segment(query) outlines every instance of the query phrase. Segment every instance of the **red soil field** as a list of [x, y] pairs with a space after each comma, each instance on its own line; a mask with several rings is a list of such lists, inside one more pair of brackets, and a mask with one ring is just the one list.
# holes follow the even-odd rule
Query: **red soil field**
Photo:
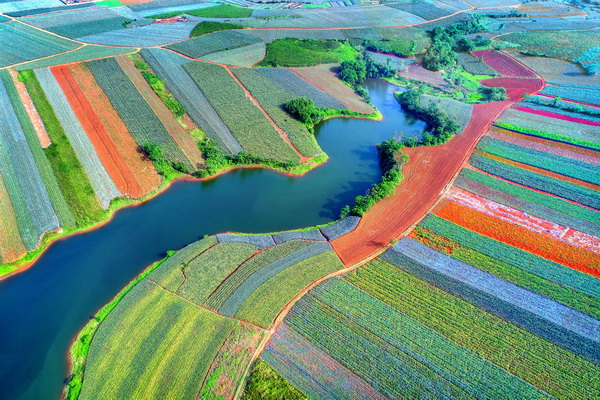
[[[397, 188], [395, 194], [375, 204], [363, 217], [355, 230], [333, 241], [332, 246], [345, 265], [352, 265], [368, 258], [389, 244], [392, 238], [397, 238], [418, 223], [435, 204], [456, 177], [461, 168], [465, 167], [470, 156], [479, 140], [503, 111], [512, 105], [526, 92], [533, 94], [544, 86], [544, 81], [539, 78], [515, 78], [505, 77], [485, 80], [492, 87], [506, 87], [510, 101], [474, 104], [471, 119], [462, 134], [456, 136], [446, 143], [438, 146], [409, 148], [405, 149], [411, 160], [403, 166], [404, 179]], [[503, 62], [516, 64], [527, 76], [538, 77], [534, 73], [510, 57], [504, 55]], [[518, 67], [512, 67], [511, 71]]]
[[178, 122], [172, 113], [154, 91], [128, 56], [123, 55], [114, 57], [128, 77], [159, 119], [167, 131], [187, 158], [195, 168], [199, 168], [204, 162], [202, 155], [196, 144], [192, 138]]
[[483, 61], [497, 71], [501, 75], [507, 77], [536, 78], [536, 74], [528, 68], [508, 55], [492, 50], [488, 49], [486, 50], [481, 50], [473, 51], [472, 54], [477, 57], [483, 59]]
[[550, 152], [556, 154], [563, 154], [563, 151], [571, 157], [577, 159], [576, 154], [580, 155], [582, 161], [596, 165], [600, 165], [600, 152], [590, 149], [578, 146], [533, 136], [523, 134], [498, 127], [492, 127], [491, 132], [493, 132], [496, 138], [501, 140], [510, 141], [508, 138], [513, 138], [519, 141], [518, 143], [528, 142], [532, 144], [526, 147], [537, 148], [530, 146], [540, 145], [549, 148], [553, 148], [556, 150], [547, 150]]
[[68, 66], [63, 65], [50, 68], [53, 74], [57, 80], [77, 117], [80, 122], [104, 166], [121, 194], [137, 197], [141, 194], [141, 188], [130, 169], [123, 159], [109, 135], [92, 108], [90, 103], [70, 72]]
[[454, 137], [446, 143], [440, 146], [408, 148], [404, 149], [411, 159], [403, 167], [404, 178], [398, 187], [395, 194], [375, 204], [364, 216], [355, 230], [333, 241], [332, 246], [346, 266], [352, 265], [372, 255], [390, 243], [390, 239], [397, 238], [419, 221], [425, 215], [438, 199], [448, 184], [465, 164], [476, 144], [492, 123], [505, 109], [513, 104], [510, 101], [476, 104], [470, 121], [463, 133]]
[[319, 66], [290, 68], [289, 69], [319, 89], [331, 95], [339, 101], [350, 110], [366, 113], [372, 113], [376, 110], [364, 101], [361, 97], [357, 95], [353, 89], [347, 86], [341, 81], [337, 77], [334, 71], [331, 70], [337, 66], [330, 64], [317, 65]]
[[524, 250], [569, 267], [600, 278], [600, 255], [566, 243], [560, 240], [539, 234], [533, 232], [520, 226], [505, 222], [452, 201], [447, 202], [434, 213], [438, 216], [475, 232], [510, 245]]
[[26, 249], [21, 239], [12, 203], [1, 175], [0, 176], [0, 262], [5, 263], [16, 260], [25, 255]]
[[441, 72], [434, 72], [426, 69], [420, 65], [413, 63], [408, 66], [406, 72], [401, 72], [400, 75], [405, 78], [425, 82], [439, 88], [444, 88], [448, 86], [448, 82], [445, 81]]
[[562, 241], [589, 251], [600, 253], [600, 239], [591, 235], [576, 230], [535, 216], [514, 208], [501, 204], [465, 190], [453, 186], [447, 195], [446, 198], [462, 205], [499, 219], [506, 222], [519, 226], [542, 235]]
[[527, 79], [521, 78], [501, 77], [499, 78], [492, 78], [480, 81], [484, 86], [491, 87], [505, 87], [507, 90], [507, 95], [510, 100], [519, 101], [525, 93], [531, 94], [542, 89], [544, 82], [540, 79]]
[[542, 175], [548, 176], [562, 181], [570, 182], [583, 187], [586, 187], [593, 190], [600, 191], [600, 186], [574, 178], [570, 177], [550, 171], [540, 168], [532, 166], [516, 161], [511, 160], [498, 156], [476, 149], [475, 153], [500, 162], [507, 164]]
[[33, 126], [39, 141], [42, 148], [46, 148], [52, 144], [41, 118], [37, 111], [29, 94], [23, 82], [19, 81], [17, 77], [18, 73], [12, 69], [10, 72], [22, 103], [24, 105], [27, 114]]
[[98, 85], [93, 76], [84, 64], [73, 64], [69, 66], [71, 74], [74, 76], [76, 82], [89, 101], [93, 112], [98, 118], [115, 145], [124, 161], [128, 166], [139, 186], [141, 188], [138, 193], [131, 192], [131, 196], [136, 197], [141, 197], [149, 193], [155, 189], [160, 185], [160, 177], [156, 171], [151, 161], [138, 151], [138, 147], [134, 140], [129, 133], [125, 125], [102, 90]]
[[600, 122], [590, 120], [582, 118], [571, 117], [571, 116], [555, 113], [547, 111], [528, 108], [529, 107], [516, 106], [515, 109], [520, 111], [556, 119], [588, 125], [592, 126], [596, 126], [600, 127]]

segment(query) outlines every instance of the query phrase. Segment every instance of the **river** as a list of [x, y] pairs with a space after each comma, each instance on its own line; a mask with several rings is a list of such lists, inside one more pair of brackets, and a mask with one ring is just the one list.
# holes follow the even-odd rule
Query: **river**
[[208, 234], [227, 231], [250, 232], [270, 232], [304, 227], [329, 222], [337, 218], [341, 208], [381, 178], [375, 145], [395, 135], [417, 135], [426, 125], [421, 121], [416, 121], [404, 113], [391, 95], [396, 88], [382, 80], [371, 80], [365, 84], [375, 105], [383, 114], [384, 120], [331, 119], [320, 124], [315, 132], [322, 149], [331, 157], [328, 162], [302, 177], [290, 177], [266, 170], [235, 170], [208, 182], [178, 182], [149, 202], [118, 211], [111, 222], [96, 230], [66, 238], [53, 244], [30, 269], [0, 282], [0, 400], [35, 400], [58, 399], [68, 372], [66, 355], [71, 341], [84, 324], [125, 285], [151, 263], [163, 257], [166, 251], [180, 248]]

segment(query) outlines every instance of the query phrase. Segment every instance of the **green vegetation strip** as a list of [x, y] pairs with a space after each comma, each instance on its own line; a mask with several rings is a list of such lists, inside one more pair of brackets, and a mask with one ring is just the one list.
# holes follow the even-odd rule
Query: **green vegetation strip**
[[50, 146], [43, 150], [53, 170], [64, 197], [79, 228], [98, 221], [104, 218], [106, 214], [102, 209], [86, 174], [72, 147], [45, 94], [42, 89], [40, 84], [32, 70], [19, 72], [19, 79], [24, 82], [52, 142]]
[[249, 296], [235, 316], [240, 319], [250, 322], [262, 327], [268, 328], [272, 323], [274, 318], [287, 303], [310, 283], [335, 271], [343, 268], [341, 261], [333, 251], [329, 251], [310, 258], [284, 270], [271, 278], [263, 284]]
[[592, 297], [560, 284], [540, 277], [522, 268], [485, 255], [462, 245], [457, 242], [418, 226], [415, 231], [415, 238], [439, 252], [446, 254], [457, 260], [467, 263], [489, 273], [556, 301], [587, 314], [600, 320], [600, 299]]
[[455, 182], [456, 186], [489, 199], [509, 206], [550, 221], [579, 230], [594, 236], [600, 236], [600, 220], [597, 212], [585, 207], [571, 203], [563, 199], [529, 189], [471, 169], [465, 168]]
[[159, 14], [148, 17], [149, 18], [157, 19], [168, 18], [175, 16], [187, 14], [188, 15], [206, 18], [246, 18], [251, 16], [253, 11], [251, 9], [227, 5], [218, 5], [210, 7], [193, 10], [185, 10]]
[[550, 171], [587, 182], [600, 185], [600, 171], [597, 166], [589, 164], [579, 160], [521, 146], [485, 136], [478, 143], [477, 148], [490, 154]]
[[245, 27], [241, 25], [236, 24], [219, 22], [211, 21], [202, 21], [195, 26], [192, 30], [190, 34], [190, 38], [193, 38], [199, 36], [217, 31], [226, 30], [241, 29], [245, 29]]
[[357, 271], [351, 273], [345, 278], [350, 282], [388, 304], [501, 367], [553, 396], [572, 400], [593, 397], [600, 389], [600, 367], [569, 351], [522, 329], [432, 285], [421, 280], [379, 258]]
[[310, 399], [301, 392], [284, 378], [275, 370], [271, 366], [261, 359], [258, 359], [250, 375], [241, 399], [244, 400], [279, 400], [283, 399], [290, 400], [308, 400]]
[[575, 138], [565, 136], [554, 133], [541, 131], [523, 127], [516, 126], [511, 124], [497, 121], [493, 125], [509, 130], [531, 136], [543, 138], [574, 145], [582, 147], [596, 150], [600, 150], [600, 144], [587, 141]]
[[0, 71], [0, 77], [5, 87], [16, 115], [22, 128], [29, 148], [32, 154], [54, 210], [59, 220], [61, 228], [70, 228], [75, 226], [76, 222], [61, 190], [50, 163], [43, 150], [34, 128], [8, 71]]
[[284, 89], [263, 75], [258, 70], [247, 68], [236, 68], [232, 70], [236, 76], [252, 94], [280, 128], [284, 130], [294, 145], [301, 154], [308, 157], [312, 157], [322, 152], [315, 138], [305, 126], [284, 111], [283, 106], [286, 102], [295, 98], [294, 94]]
[[81, 390], [86, 362], [91, 342], [101, 323], [105, 320], [108, 315], [119, 303], [137, 284], [148, 276], [153, 271], [168, 260], [169, 256], [153, 264], [139, 275], [124, 288], [107, 304], [99, 310], [96, 314], [81, 330], [72, 344], [70, 350], [71, 373], [67, 383], [65, 400], [77, 400]]
[[[201, 90], [243, 148], [248, 153], [273, 160], [299, 162], [299, 157], [282, 138], [279, 133], [263, 113], [247, 96], [242, 88], [224, 67], [205, 63], [194, 62], [183, 66]], [[231, 107], [231, 104], [236, 104], [236, 107]]]
[[270, 66], [275, 67], [279, 66], [288, 67], [308, 66], [354, 60], [359, 53], [346, 41], [284, 38], [285, 39], [277, 39], [266, 45], [266, 57], [256, 66]]

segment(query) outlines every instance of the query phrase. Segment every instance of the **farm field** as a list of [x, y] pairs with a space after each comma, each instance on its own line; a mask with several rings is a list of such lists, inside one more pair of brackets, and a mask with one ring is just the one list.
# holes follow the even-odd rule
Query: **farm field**
[[600, 8], [592, 2], [446, 0], [379, 3], [370, 0], [266, 2], [250, 0], [111, 0], [71, 4], [74, 0], [0, 1], [0, 305], [1, 398], [14, 399], [394, 399], [594, 399], [600, 391], [600, 120], [598, 22]]

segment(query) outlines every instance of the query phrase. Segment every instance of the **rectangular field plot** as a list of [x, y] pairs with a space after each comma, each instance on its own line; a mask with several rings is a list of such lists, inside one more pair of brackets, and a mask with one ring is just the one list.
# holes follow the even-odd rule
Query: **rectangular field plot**
[[136, 51], [136, 48], [124, 48], [110, 47], [91, 45], [85, 45], [77, 50], [40, 60], [28, 62], [15, 67], [15, 70], [36, 69], [57, 65], [91, 60], [108, 57], [120, 54], [129, 53]]
[[[320, 391], [329, 391], [334, 398], [422, 398], [426, 392], [434, 397], [444, 395], [459, 398], [474, 398], [479, 395], [488, 398], [500, 398], [510, 392], [510, 397], [548, 398], [544, 393], [470, 350], [458, 345], [438, 332], [342, 279], [334, 278], [315, 288], [294, 306], [266, 350], [265, 359], [274, 361], [273, 366], [291, 364], [289, 368], [285, 368], [279, 371], [308, 394], [318, 395]], [[328, 365], [323, 370], [310, 367], [310, 358], [320, 354], [311, 350], [315, 347], [325, 353], [324, 361], [314, 363]], [[299, 362], [285, 353], [304, 341], [308, 342], [305, 350], [292, 355], [299, 358]], [[328, 380], [328, 370], [338, 363], [344, 367], [340, 376]], [[469, 373], [474, 369], [478, 370], [477, 374]]]
[[121, 195], [105, 168], [92, 144], [55, 77], [49, 69], [40, 69], [35, 71], [36, 75], [62, 126], [74, 150], [86, 173], [103, 208], [107, 209], [113, 199]]
[[16, 114], [12, 107], [9, 96], [4, 85], [0, 83], [0, 173], [10, 199], [20, 234], [26, 249], [31, 250], [37, 247], [42, 236], [46, 231], [57, 229], [60, 223], [54, 211], [44, 184]]
[[146, 142], [153, 143], [160, 146], [164, 156], [169, 160], [181, 162], [186, 160], [185, 156], [166, 130], [164, 126], [141, 95], [115, 59], [107, 59], [92, 61], [86, 64], [118, 113], [126, 124], [129, 131], [140, 147]]
[[[299, 157], [283, 139], [275, 127], [257, 106], [246, 94], [244, 90], [238, 83], [231, 72], [225, 68], [217, 65], [202, 63], [191, 63], [183, 66], [214, 108], [245, 151], [253, 155], [280, 161], [298, 161]], [[231, 107], [232, 102], [236, 104], [235, 108]]]
[[191, 61], [182, 56], [163, 49], [143, 49], [141, 53], [145, 60], [150, 64], [152, 68], [165, 82], [167, 87], [177, 100], [181, 102], [193, 120], [221, 149], [225, 154], [238, 154], [242, 148], [208, 100], [183, 67], [183, 66]]
[[194, 305], [146, 280], [134, 287], [104, 321], [94, 336], [89, 352], [84, 382], [79, 399], [113, 398], [193, 398], [197, 393], [219, 349], [237, 323]]
[[168, 46], [171, 49], [193, 58], [199, 59], [209, 54], [243, 47], [263, 42], [259, 38], [236, 31], [219, 31], [210, 34], [204, 35]]
[[283, 108], [284, 104], [297, 96], [279, 85], [274, 81], [270, 79], [262, 73], [262, 69], [235, 68], [231, 70], [280, 128], [284, 130], [294, 145], [303, 156], [311, 157], [322, 152], [313, 136], [304, 125], [288, 114]]
[[24, 18], [23, 21], [29, 24], [36, 26], [65, 37], [75, 38], [123, 28], [123, 23], [130, 20], [114, 12], [109, 8], [90, 8], [74, 12], [68, 9], [63, 12], [57, 12]]
[[15, 21], [2, 24], [0, 24], [0, 42], [2, 45], [0, 48], [0, 67], [4, 67], [35, 59], [49, 56], [74, 49], [80, 46], [80, 44], [48, 34]]
[[147, 47], [164, 45], [183, 40], [188, 39], [195, 24], [182, 22], [183, 23], [159, 24], [154, 24], [131, 28], [124, 28], [92, 35], [79, 37], [77, 40], [88, 43], [112, 46]]
[[[588, 397], [600, 387], [600, 382], [592, 377], [597, 375], [600, 369], [597, 365], [563, 348], [488, 312], [434, 285], [414, 276], [379, 257], [367, 265], [345, 277], [349, 282], [408, 316], [474, 353], [521, 379], [520, 387], [528, 389], [526, 382], [553, 396], [574, 400]], [[500, 392], [495, 398], [504, 398]]]

